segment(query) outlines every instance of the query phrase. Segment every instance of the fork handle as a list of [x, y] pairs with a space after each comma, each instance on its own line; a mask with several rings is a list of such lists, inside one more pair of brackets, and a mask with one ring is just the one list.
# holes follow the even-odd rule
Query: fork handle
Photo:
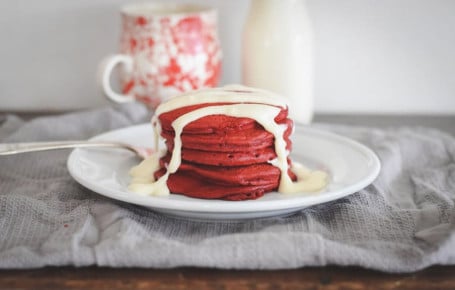
[[100, 142], [82, 141], [76, 140], [78, 141], [65, 141], [43, 142], [37, 142], [15, 143], [0, 143], [0, 155], [10, 155], [29, 152], [42, 151], [58, 149], [78, 148], [87, 147], [119, 147], [119, 144], [111, 142]]

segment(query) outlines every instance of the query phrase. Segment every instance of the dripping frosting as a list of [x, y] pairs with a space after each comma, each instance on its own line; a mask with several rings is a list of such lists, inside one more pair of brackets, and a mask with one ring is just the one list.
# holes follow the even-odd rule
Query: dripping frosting
[[[276, 123], [275, 118], [281, 110], [287, 107], [286, 99], [266, 91], [239, 86], [228, 86], [223, 88], [200, 90], [182, 95], [169, 100], [158, 107], [152, 120], [155, 137], [155, 148], [158, 152], [131, 169], [130, 174], [133, 178], [128, 189], [134, 192], [149, 195], [169, 195], [170, 193], [167, 183], [169, 176], [177, 171], [181, 163], [181, 152], [182, 144], [181, 135], [186, 125], [194, 121], [209, 115], [224, 115], [234, 117], [253, 119], [274, 136], [274, 146], [277, 157], [269, 163], [278, 168], [281, 172], [278, 189], [280, 193], [314, 192], [323, 188], [327, 182], [327, 173], [320, 171], [311, 171], [296, 162], [292, 163], [291, 169], [297, 176], [297, 181], [293, 181], [287, 173], [289, 169], [289, 165], [287, 161], [288, 153], [284, 136], [286, 125]], [[153, 174], [159, 167], [159, 160], [166, 152], [158, 149], [158, 142], [162, 129], [158, 117], [162, 114], [179, 108], [204, 103], [223, 103], [200, 108], [189, 112], [180, 116], [172, 122], [172, 127], [175, 133], [174, 142], [171, 158], [167, 166], [166, 173], [155, 181]]]

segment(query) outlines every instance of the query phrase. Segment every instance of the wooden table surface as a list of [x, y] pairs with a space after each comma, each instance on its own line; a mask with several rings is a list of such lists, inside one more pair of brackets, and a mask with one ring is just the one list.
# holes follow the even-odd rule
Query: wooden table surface
[[390, 289], [420, 289], [424, 290], [437, 289], [455, 289], [455, 266], [436, 266], [415, 273], [403, 274], [389, 274], [353, 267], [336, 267], [331, 266], [318, 268], [304, 268], [292, 270], [264, 271], [232, 270], [221, 270], [201, 268], [179, 268], [166, 270], [152, 269], [119, 269], [88, 267], [83, 268], [63, 267], [54, 267], [32, 270], [14, 270], [0, 271], [0, 289], [91, 289], [96, 290], [109, 289], [152, 289], [156, 290], [181, 289], [191, 289], [206, 290], [211, 289], [238, 290], [255, 289], [259, 290], [272, 289]]
[[[455, 289], [455, 266], [434, 266], [414, 273], [398, 274], [385, 273], [354, 267], [327, 266], [318, 268], [308, 267], [299, 269], [270, 271], [266, 270], [224, 270], [200, 268], [150, 269], [126, 268], [118, 269], [95, 267], [76, 268], [72, 267], [49, 267], [38, 269], [12, 270], [0, 270], [0, 289], [149, 289], [251, 289], [423, 289]], [[455, 135], [455, 116], [354, 116], [332, 115], [317, 115], [315, 121], [324, 122], [384, 127], [393, 126], [423, 126], [434, 127]]]

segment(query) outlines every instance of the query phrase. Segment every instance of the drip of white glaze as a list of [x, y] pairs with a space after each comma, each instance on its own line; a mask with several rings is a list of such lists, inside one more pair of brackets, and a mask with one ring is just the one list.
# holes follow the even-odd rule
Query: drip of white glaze
[[166, 150], [161, 150], [158, 152], [153, 154], [147, 158], [143, 160], [140, 164], [130, 169], [129, 173], [132, 179], [128, 188], [131, 191], [142, 194], [147, 195], [168, 195], [170, 190], [165, 191], [161, 191], [164, 189], [155, 181], [154, 174], [160, 168], [159, 163], [160, 158], [166, 154]]
[[319, 170], [311, 170], [307, 168], [301, 164], [297, 162], [292, 162], [291, 170], [297, 177], [297, 181], [292, 183], [292, 186], [288, 188], [290, 190], [282, 193], [288, 193], [311, 192], [316, 192], [320, 190], [326, 186], [328, 181], [328, 175], [326, 172]]

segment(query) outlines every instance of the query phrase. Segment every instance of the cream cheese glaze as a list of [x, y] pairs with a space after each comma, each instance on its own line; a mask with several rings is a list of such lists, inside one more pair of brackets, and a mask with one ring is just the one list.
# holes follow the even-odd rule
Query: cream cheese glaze
[[[281, 173], [278, 191], [282, 193], [313, 192], [321, 189], [327, 185], [327, 174], [322, 171], [311, 171], [294, 161], [291, 170], [297, 175], [297, 181], [293, 182], [287, 173], [289, 168], [287, 160], [288, 153], [284, 137], [285, 125], [277, 124], [274, 119], [282, 109], [287, 107], [286, 99], [266, 91], [240, 86], [229, 86], [221, 88], [201, 90], [189, 93], [173, 98], [158, 107], [152, 120], [155, 134], [155, 148], [157, 152], [137, 166], [132, 168], [130, 172], [132, 179], [128, 190], [138, 193], [149, 195], [169, 195], [170, 193], [167, 183], [169, 175], [177, 171], [181, 163], [181, 150], [182, 144], [181, 135], [185, 126], [194, 121], [209, 115], [225, 115], [233, 117], [244, 117], [253, 119], [265, 128], [264, 129], [274, 135], [274, 144], [277, 158], [269, 163], [279, 168]], [[159, 167], [159, 159], [164, 153], [158, 150], [158, 142], [161, 131], [161, 127], [158, 118], [160, 114], [179, 108], [202, 103], [232, 103], [234, 104], [217, 105], [205, 107], [184, 114], [176, 119], [172, 124], [175, 133], [173, 150], [171, 159], [167, 167], [166, 173], [157, 180], [153, 179], [153, 174]]]

